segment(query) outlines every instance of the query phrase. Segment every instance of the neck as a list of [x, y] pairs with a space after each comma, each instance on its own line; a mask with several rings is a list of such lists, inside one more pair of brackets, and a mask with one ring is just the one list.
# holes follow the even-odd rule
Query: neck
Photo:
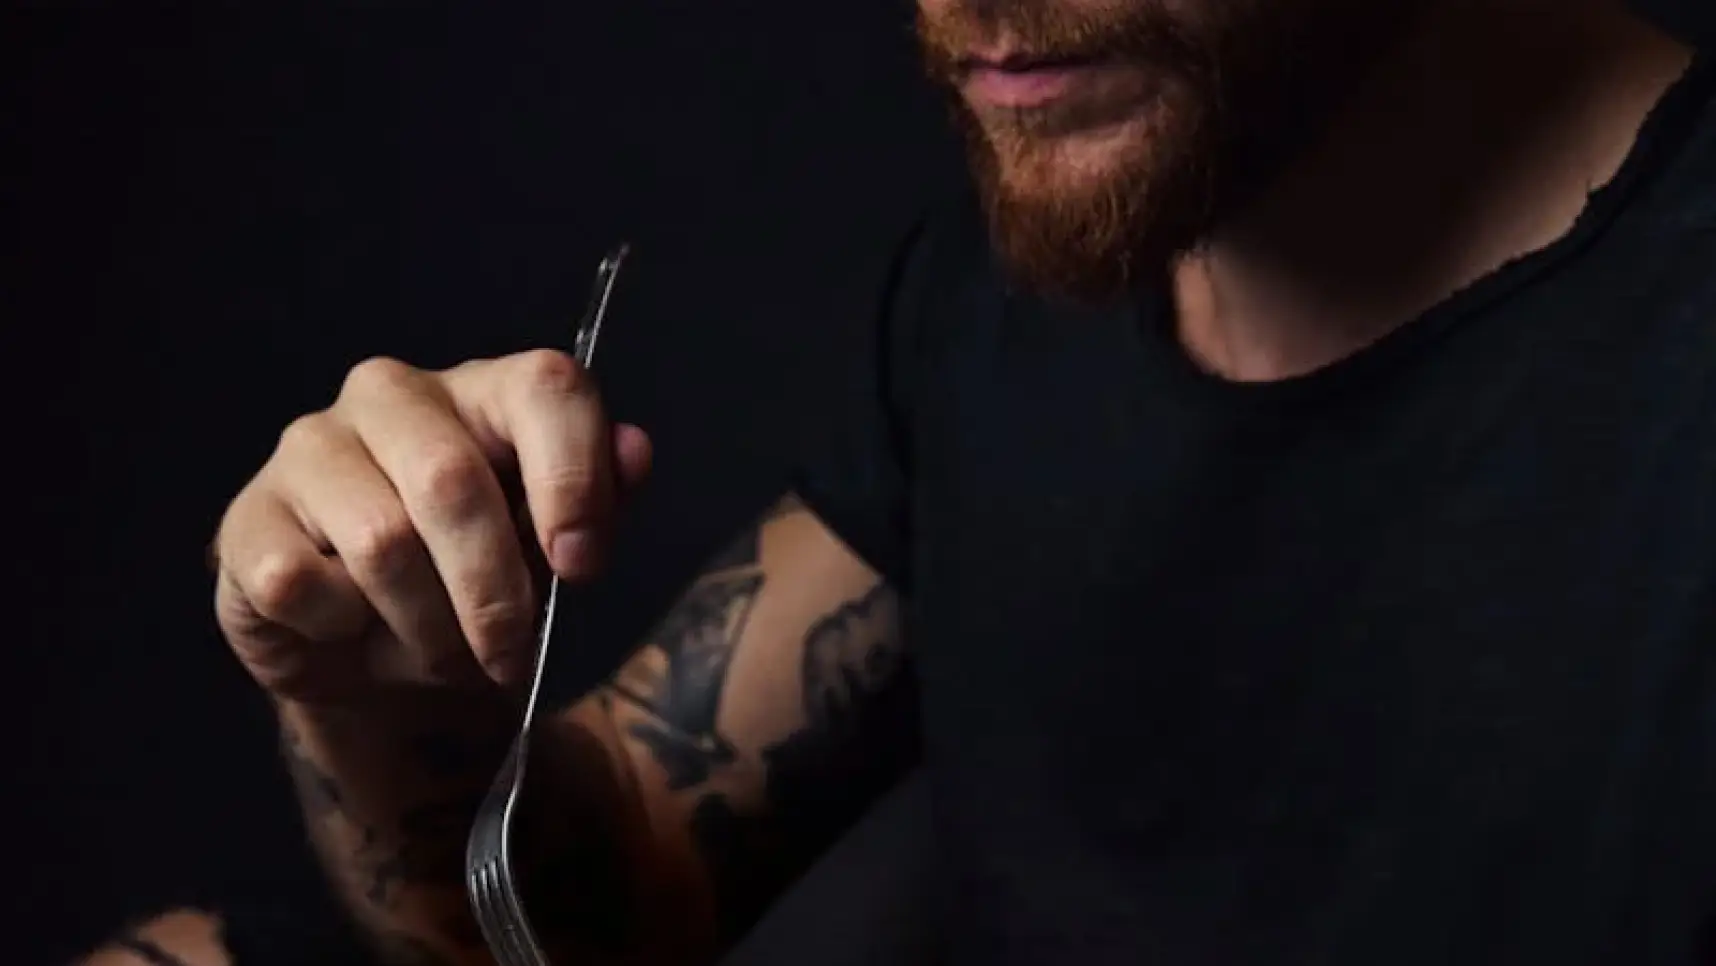
[[1552, 243], [1571, 229], [1593, 188], [1611, 180], [1628, 155], [1644, 117], [1689, 63], [1689, 50], [1616, 6], [1596, 0], [1439, 2], [1338, 117], [1329, 134], [1282, 177], [1267, 196], [1175, 267], [1174, 284], [1181, 340], [1205, 368], [1235, 381], [1270, 381], [1309, 373], [1350, 355], [1504, 263]]

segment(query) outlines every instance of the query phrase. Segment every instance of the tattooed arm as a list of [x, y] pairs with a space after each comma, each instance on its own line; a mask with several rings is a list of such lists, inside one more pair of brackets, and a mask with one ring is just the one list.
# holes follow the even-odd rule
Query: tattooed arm
[[[527, 904], [556, 963], [696, 963], [709, 961], [741, 935], [779, 893], [908, 768], [916, 754], [915, 697], [901, 642], [896, 596], [801, 504], [788, 499], [710, 566], [612, 680], [547, 723], [539, 736], [519, 834]], [[509, 715], [479, 716], [484, 723], [449, 731], [446, 721], [470, 721], [425, 696], [422, 707], [380, 717], [400, 725], [378, 729], [373, 710], [349, 721], [284, 717], [288, 753], [315, 841], [354, 915], [391, 963], [427, 966], [489, 963], [466, 907], [461, 878], [465, 831], [508, 738]]]
[[893, 592], [797, 501], [787, 500], [710, 568], [610, 684], [594, 697], [615, 728], [615, 753], [628, 764], [661, 843], [671, 845], [679, 863], [697, 869], [690, 896], [696, 921], [707, 922], [715, 949], [729, 944], [916, 759], [916, 698], [900, 633], [898, 600]]

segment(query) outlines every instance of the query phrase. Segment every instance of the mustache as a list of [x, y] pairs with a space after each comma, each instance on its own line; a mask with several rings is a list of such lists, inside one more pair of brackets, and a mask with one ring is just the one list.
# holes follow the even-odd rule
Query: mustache
[[929, 13], [920, 4], [916, 18], [916, 35], [932, 78], [953, 82], [975, 65], [1032, 66], [1114, 60], [1124, 60], [1165, 70], [1206, 74], [1211, 68], [1209, 52], [1181, 18], [1163, 9], [1159, 2], [1102, 5], [1085, 9], [1070, 9], [1064, 0], [956, 0]]

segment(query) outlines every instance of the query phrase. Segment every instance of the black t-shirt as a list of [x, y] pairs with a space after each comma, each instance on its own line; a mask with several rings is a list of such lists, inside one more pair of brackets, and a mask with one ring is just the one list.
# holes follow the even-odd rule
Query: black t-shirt
[[919, 232], [898, 265], [888, 309], [859, 363], [842, 422], [822, 433], [799, 487], [815, 511], [906, 593], [953, 954], [963, 964], [1684, 964], [1716, 961], [1716, 234], [1716, 106], [1710, 69], [1698, 67], [1653, 112], [1629, 161], [1564, 240], [1507, 266], [1356, 355], [1304, 378], [1241, 386], [1206, 375], [1185, 357], [1159, 304], [1081, 313], [1008, 291], [967, 205]]

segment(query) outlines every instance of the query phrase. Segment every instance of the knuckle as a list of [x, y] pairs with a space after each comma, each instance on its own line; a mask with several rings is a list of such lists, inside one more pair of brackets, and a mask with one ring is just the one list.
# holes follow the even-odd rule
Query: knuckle
[[259, 616], [276, 621], [284, 619], [301, 608], [314, 591], [318, 574], [318, 563], [305, 555], [271, 550], [262, 554], [249, 566], [239, 582], [248, 603]]
[[410, 519], [402, 512], [378, 513], [372, 519], [356, 528], [348, 540], [346, 553], [348, 566], [359, 572], [381, 578], [397, 577], [407, 570], [415, 556], [418, 538]]
[[396, 387], [407, 383], [417, 371], [410, 366], [391, 357], [376, 356], [358, 363], [349, 370], [342, 388], [342, 395], [367, 393]]
[[510, 598], [492, 598], [473, 603], [466, 611], [463, 622], [470, 647], [482, 662], [509, 655], [521, 645], [531, 626], [531, 609], [524, 599]]
[[537, 349], [518, 354], [514, 359], [519, 379], [526, 388], [555, 394], [568, 395], [584, 391], [589, 386], [584, 372], [576, 360], [566, 353], [555, 350]]
[[292, 453], [315, 450], [324, 444], [330, 429], [327, 415], [324, 411], [301, 416], [288, 423], [281, 433], [277, 445], [277, 452]]
[[413, 477], [412, 494], [425, 507], [434, 511], [458, 516], [470, 512], [480, 504], [489, 472], [485, 463], [476, 455], [456, 449], [430, 451], [419, 458]]
[[576, 459], [565, 461], [544, 470], [535, 478], [528, 482], [530, 486], [550, 495], [555, 502], [563, 505], [573, 513], [581, 512], [596, 496], [597, 482], [594, 464], [587, 460]]
[[262, 616], [244, 588], [241, 578], [229, 568], [224, 568], [217, 573], [214, 601], [214, 611], [217, 623], [225, 636], [231, 639], [244, 636], [254, 631], [257, 627], [271, 623], [268, 619]]

